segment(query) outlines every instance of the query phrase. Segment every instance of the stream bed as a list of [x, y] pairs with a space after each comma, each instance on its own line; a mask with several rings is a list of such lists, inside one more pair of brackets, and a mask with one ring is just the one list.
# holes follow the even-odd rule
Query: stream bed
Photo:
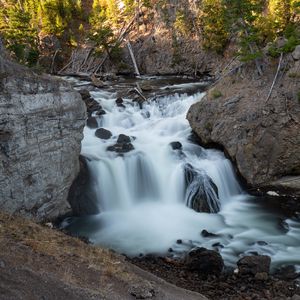
[[[63, 221], [62, 227], [74, 234], [86, 237], [93, 243], [101, 245], [132, 257], [150, 254], [180, 256], [195, 247], [203, 247], [219, 251], [228, 266], [233, 266], [240, 257], [249, 254], [265, 254], [271, 256], [273, 268], [288, 265], [295, 265], [300, 271], [300, 221], [271, 211], [259, 203], [264, 199], [258, 199], [246, 193], [239, 184], [230, 161], [219, 150], [205, 149], [198, 145], [192, 137], [186, 114], [192, 104], [202, 99], [207, 81], [195, 82], [189, 78], [171, 77], [143, 77], [137, 81], [143, 86], [147, 86], [147, 101], [140, 105], [128, 91], [134, 88], [136, 80], [123, 79], [101, 89], [90, 88], [89, 83], [73, 78], [67, 78], [78, 89], [89, 87], [91, 95], [107, 113], [98, 117], [98, 127], [111, 131], [111, 136], [107, 139], [101, 139], [95, 135], [96, 129], [85, 127], [81, 153], [86, 159], [91, 178], [90, 187], [95, 205], [100, 213], [78, 217], [69, 217]], [[209, 200], [207, 205], [214, 213], [194, 211], [192, 204], [199, 190]], [[107, 150], [115, 146], [121, 133], [130, 139], [130, 151], [119, 152]], [[187, 183], [186, 167], [192, 168], [192, 173], [196, 175]], [[116, 100], [121, 94], [123, 102], [121, 106], [116, 104]]]

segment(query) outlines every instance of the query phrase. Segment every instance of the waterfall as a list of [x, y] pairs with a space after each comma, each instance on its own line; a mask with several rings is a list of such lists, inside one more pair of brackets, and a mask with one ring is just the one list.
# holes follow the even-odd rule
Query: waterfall
[[[96, 129], [85, 128], [82, 146], [82, 155], [89, 158], [88, 165], [92, 180], [93, 188], [97, 195], [96, 201], [101, 214], [67, 219], [61, 225], [73, 233], [86, 236], [92, 243], [103, 245], [129, 255], [152, 253], [163, 254], [171, 248], [175, 256], [197, 246], [218, 249], [228, 264], [233, 266], [241, 252], [254, 251], [258, 253], [271, 255], [274, 263], [282, 264], [283, 259], [287, 264], [290, 256], [294, 263], [296, 253], [300, 251], [299, 224], [288, 220], [292, 234], [287, 234], [277, 226], [278, 217], [262, 209], [253, 198], [244, 192], [236, 179], [231, 163], [221, 151], [204, 149], [190, 140], [191, 129], [186, 119], [186, 112], [193, 103], [200, 101], [204, 94], [200, 92], [190, 95], [179, 93], [157, 97], [148, 103], [144, 103], [142, 109], [130, 99], [124, 99], [124, 108], [116, 105], [116, 92], [98, 90], [90, 93], [98, 101], [106, 112], [101, 118], [100, 126], [112, 132], [111, 138], [104, 140], [95, 136]], [[120, 153], [107, 149], [117, 149], [119, 134], [126, 134], [128, 149]], [[212, 238], [203, 237], [200, 232], [204, 229], [215, 234]], [[166, 90], [166, 85], [159, 89]], [[184, 242], [177, 243], [178, 238]], [[181, 88], [179, 83], [175, 89]], [[262, 240], [266, 243], [256, 243]]]

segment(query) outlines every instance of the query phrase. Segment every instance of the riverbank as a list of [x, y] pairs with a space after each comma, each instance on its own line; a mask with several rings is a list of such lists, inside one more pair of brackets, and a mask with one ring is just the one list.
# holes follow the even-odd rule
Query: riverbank
[[232, 270], [228, 269], [219, 276], [209, 275], [211, 276], [203, 276], [203, 274], [189, 271], [183, 263], [164, 257], [157, 257], [149, 255], [143, 258], [139, 258], [129, 259], [130, 262], [150, 272], [179, 287], [194, 291], [200, 293], [213, 300], [276, 300], [298, 300], [300, 296], [300, 291], [299, 282], [294, 280], [297, 275], [290, 269], [285, 269], [274, 276], [264, 274], [263, 276], [245, 275], [239, 275]]
[[79, 239], [68, 236], [61, 232], [50, 228], [51, 222], [43, 226], [17, 216], [8, 215], [0, 212], [0, 241], [1, 245], [0, 258], [0, 300], [28, 300], [43, 299], [47, 300], [58, 299], [98, 299], [117, 300], [122, 299], [126, 300], [141, 299], [174, 300], [188, 299], [193, 300], [205, 300], [206, 298], [199, 294], [185, 290], [169, 284], [155, 276], [136, 267], [125, 261], [124, 257], [105, 249], [86, 244]]

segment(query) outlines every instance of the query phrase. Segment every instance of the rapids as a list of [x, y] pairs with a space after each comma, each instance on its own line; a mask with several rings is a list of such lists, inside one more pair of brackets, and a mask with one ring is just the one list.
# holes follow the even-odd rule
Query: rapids
[[[136, 256], [149, 253], [156, 254], [181, 255], [196, 246], [219, 250], [228, 266], [234, 266], [238, 258], [246, 254], [259, 253], [271, 256], [273, 267], [292, 264], [300, 266], [300, 222], [293, 219], [286, 219], [282, 222], [283, 216], [270, 212], [261, 206], [257, 200], [243, 191], [236, 178], [231, 164], [221, 151], [204, 149], [190, 140], [191, 130], [185, 115], [191, 105], [203, 97], [202, 89], [205, 83], [181, 83], [172, 84], [163, 82], [160, 86], [156, 86], [158, 96], [152, 95], [152, 100], [144, 104], [142, 109], [129, 98], [123, 98], [126, 108], [118, 107], [115, 102], [117, 96], [116, 89], [92, 90], [91, 94], [102, 106], [106, 113], [99, 120], [99, 126], [112, 131], [112, 137], [108, 140], [101, 140], [95, 136], [95, 129], [85, 128], [82, 146], [82, 155], [88, 158], [88, 166], [92, 176], [91, 186], [96, 196], [94, 200], [102, 213], [88, 216], [67, 218], [61, 225], [74, 234], [87, 237], [92, 243], [102, 245], [130, 256]], [[188, 207], [189, 201], [184, 179], [184, 167], [188, 163], [198, 172], [208, 175], [218, 188], [220, 211], [216, 213], [199, 213]], [[131, 137], [134, 150], [122, 155], [105, 150], [109, 146], [115, 144], [119, 134], [125, 134]], [[169, 144], [174, 141], [182, 143], [182, 150], [173, 150]], [[201, 235], [203, 229], [216, 235], [206, 238]], [[205, 192], [211, 191], [211, 186], [205, 182]], [[151, 83], [156, 78], [143, 78]], [[79, 87], [82, 83], [72, 79]], [[122, 88], [127, 86], [123, 83]]]

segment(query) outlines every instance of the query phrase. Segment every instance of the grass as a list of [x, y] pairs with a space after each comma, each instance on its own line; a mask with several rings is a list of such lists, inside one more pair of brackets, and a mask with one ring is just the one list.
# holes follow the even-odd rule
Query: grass
[[216, 99], [221, 97], [224, 95], [221, 93], [222, 92], [216, 89], [212, 89], [209, 93], [209, 94], [212, 99]]

